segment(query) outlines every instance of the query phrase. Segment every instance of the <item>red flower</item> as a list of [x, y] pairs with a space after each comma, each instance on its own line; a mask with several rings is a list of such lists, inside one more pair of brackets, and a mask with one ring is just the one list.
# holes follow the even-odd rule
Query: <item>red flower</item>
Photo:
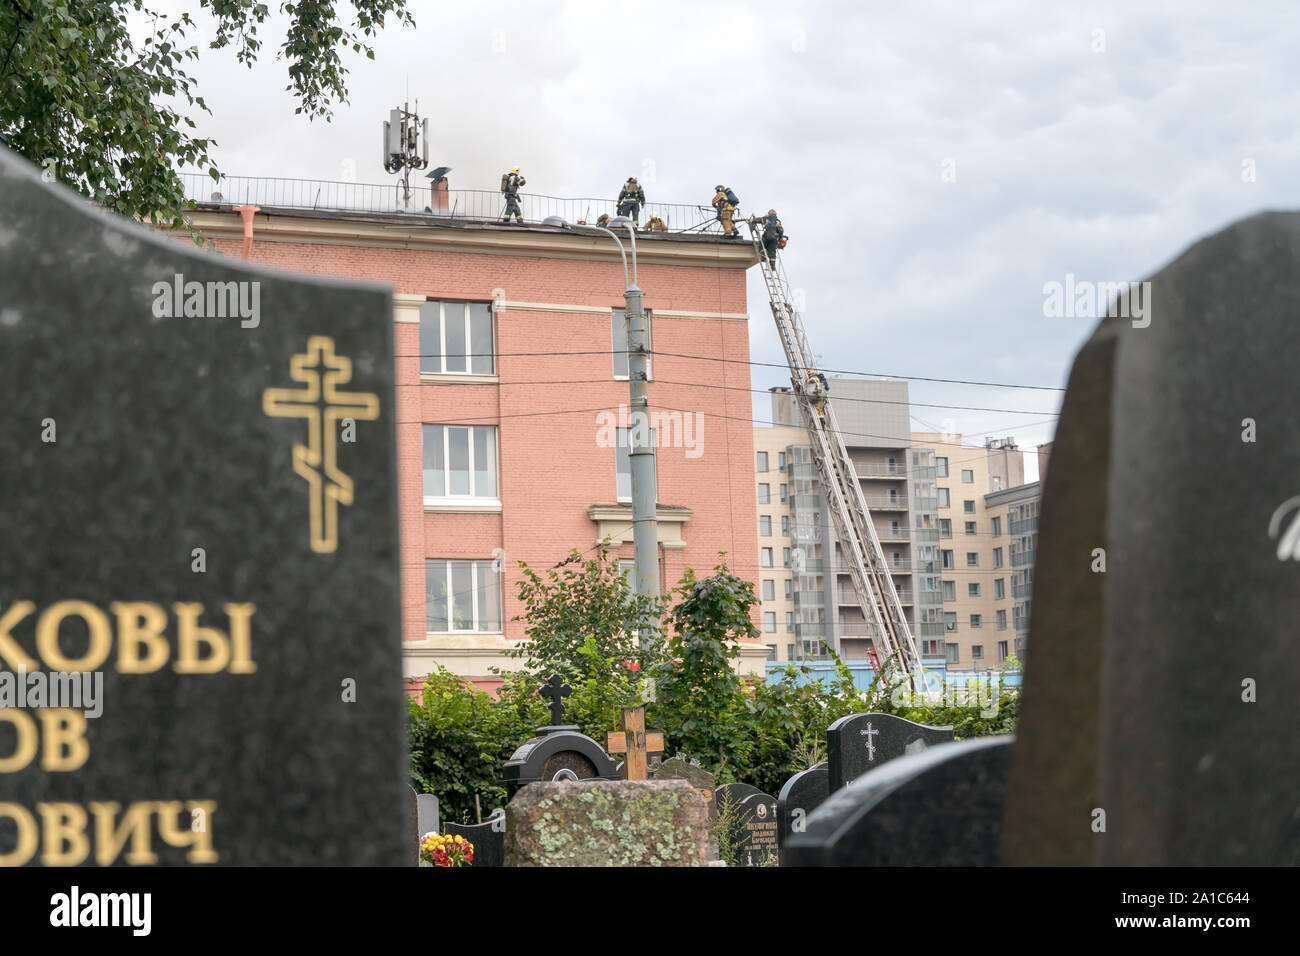
[[637, 662], [632, 660], [625, 660], [623, 663], [624, 668], [631, 672], [639, 671], [641, 665]]

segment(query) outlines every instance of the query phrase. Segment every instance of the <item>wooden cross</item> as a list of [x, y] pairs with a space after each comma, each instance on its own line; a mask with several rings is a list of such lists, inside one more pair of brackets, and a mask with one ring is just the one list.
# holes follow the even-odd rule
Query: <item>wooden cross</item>
[[607, 752], [612, 753], [626, 754], [626, 780], [647, 780], [647, 753], [663, 756], [664, 738], [662, 731], [645, 731], [645, 712], [643, 706], [622, 709], [623, 731], [607, 733]]
[[562, 725], [564, 707], [563, 698], [571, 695], [571, 689], [558, 674], [553, 674], [543, 686], [541, 690], [541, 696], [551, 699], [550, 707], [553, 727]]

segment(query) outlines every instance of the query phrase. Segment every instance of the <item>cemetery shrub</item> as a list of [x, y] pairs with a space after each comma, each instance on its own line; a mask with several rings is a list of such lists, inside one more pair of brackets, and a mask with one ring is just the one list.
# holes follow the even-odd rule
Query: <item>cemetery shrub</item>
[[[794, 664], [768, 681], [747, 682], [734, 671], [739, 639], [759, 637], [750, 615], [757, 601], [752, 585], [720, 565], [703, 580], [689, 570], [673, 591], [677, 602], [653, 608], [630, 591], [624, 575], [605, 550], [583, 563], [575, 551], [565, 566], [539, 575], [525, 565], [520, 590], [529, 640], [513, 652], [524, 666], [508, 674], [496, 700], [443, 668], [431, 675], [420, 700], [410, 702], [412, 785], [439, 797], [446, 820], [473, 822], [477, 792], [484, 816], [505, 802], [500, 769], [515, 750], [551, 719], [537, 692], [544, 678], [558, 672], [571, 687], [563, 720], [603, 744], [609, 731], [621, 730], [621, 707], [638, 705], [653, 679], [654, 700], [646, 702], [646, 726], [664, 731], [667, 756], [679, 753], [695, 758], [722, 783], [741, 782], [775, 794], [789, 777], [825, 759], [826, 727], [851, 713], [881, 712], [931, 726], [953, 726], [956, 739], [1014, 731], [1019, 702], [1017, 688], [995, 689], [989, 676], [983, 705], [958, 694], [915, 701], [900, 693], [897, 685], [874, 681], [865, 692], [855, 686], [850, 669], [831, 652], [836, 668], [834, 677], [809, 680], [811, 669]], [[648, 623], [657, 638], [640, 645], [633, 636]]]

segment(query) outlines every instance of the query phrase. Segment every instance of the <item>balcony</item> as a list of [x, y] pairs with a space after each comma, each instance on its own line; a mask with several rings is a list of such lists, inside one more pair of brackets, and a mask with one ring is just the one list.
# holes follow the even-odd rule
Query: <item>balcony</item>
[[1013, 551], [1010, 556], [1010, 566], [1014, 569], [1021, 569], [1031, 567], [1035, 564], [1036, 548], [1032, 549]]
[[894, 466], [878, 463], [866, 463], [860, 464], [854, 461], [854, 468], [858, 477], [862, 479], [884, 479], [889, 480], [906, 479], [907, 471], [904, 465], [900, 464]]
[[1013, 584], [1011, 590], [1013, 598], [1017, 600], [1026, 599], [1032, 597], [1032, 583], [1027, 583], [1023, 584]]
[[902, 496], [891, 497], [887, 496], [863, 496], [868, 508], [874, 510], [907, 511], [909, 506], [907, 499]]
[[903, 542], [910, 541], [910, 529], [901, 526], [897, 529], [885, 529], [877, 528], [877, 536], [880, 541], [885, 542]]
[[1036, 534], [1038, 530], [1038, 516], [1028, 518], [1009, 522], [1008, 527], [1009, 535]]
[[[838, 603], [846, 605], [856, 606], [860, 604], [856, 589], [849, 587], [841, 587], [838, 592]], [[896, 589], [901, 604], [912, 604], [912, 591], [903, 589]]]

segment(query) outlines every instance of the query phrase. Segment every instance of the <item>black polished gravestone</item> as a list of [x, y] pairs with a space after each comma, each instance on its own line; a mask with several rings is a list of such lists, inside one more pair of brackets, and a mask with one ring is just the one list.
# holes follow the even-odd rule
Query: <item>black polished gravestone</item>
[[554, 675], [541, 687], [540, 694], [550, 700], [552, 724], [537, 729], [536, 735], [518, 748], [504, 766], [502, 776], [509, 800], [529, 783], [563, 780], [619, 779], [615, 762], [595, 740], [579, 732], [575, 725], [563, 725], [563, 699], [571, 692], [558, 675]]
[[[0, 147], [0, 615], [0, 711], [22, 737], [59, 732], [65, 746], [3, 768], [0, 864], [410, 864], [405, 713], [401, 684], [391, 295], [386, 290], [254, 269], [101, 212], [62, 187], [45, 185], [29, 165]], [[16, 695], [19, 672], [62, 672], [103, 687], [94, 708], [25, 706]]]
[[500, 811], [481, 824], [465, 825], [448, 822], [444, 826], [444, 833], [449, 836], [460, 835], [470, 842], [474, 849], [474, 859], [471, 866], [479, 868], [504, 867], [505, 811]]
[[1006, 862], [1023, 865], [1300, 865], [1300, 658], [1296, 652], [1296, 624], [1300, 616], [1300, 213], [1257, 214], [1195, 244], [1140, 287], [1141, 316], [1104, 318], [1073, 364], [1044, 490], [1027, 663], [1007, 811]]
[[925, 726], [890, 714], [870, 713], [849, 715], [838, 719], [827, 728], [828, 762], [828, 786], [832, 793], [882, 764], [897, 757], [918, 753], [933, 745], [953, 741], [953, 728]]
[[829, 795], [829, 774], [827, 762], [822, 762], [789, 778], [778, 793], [777, 802], [777, 838], [780, 845], [784, 844], [792, 832], [803, 832], [807, 818]]
[[803, 832], [792, 833], [781, 847], [780, 866], [988, 866], [1000, 863], [1004, 801], [1013, 737], [998, 735], [937, 745], [914, 755], [896, 758], [830, 795], [808, 818]]
[[768, 794], [760, 792], [745, 797], [739, 803], [736, 824], [736, 854], [739, 865], [749, 867], [766, 865], [769, 860], [775, 860], [778, 850], [777, 827], [777, 801]]

